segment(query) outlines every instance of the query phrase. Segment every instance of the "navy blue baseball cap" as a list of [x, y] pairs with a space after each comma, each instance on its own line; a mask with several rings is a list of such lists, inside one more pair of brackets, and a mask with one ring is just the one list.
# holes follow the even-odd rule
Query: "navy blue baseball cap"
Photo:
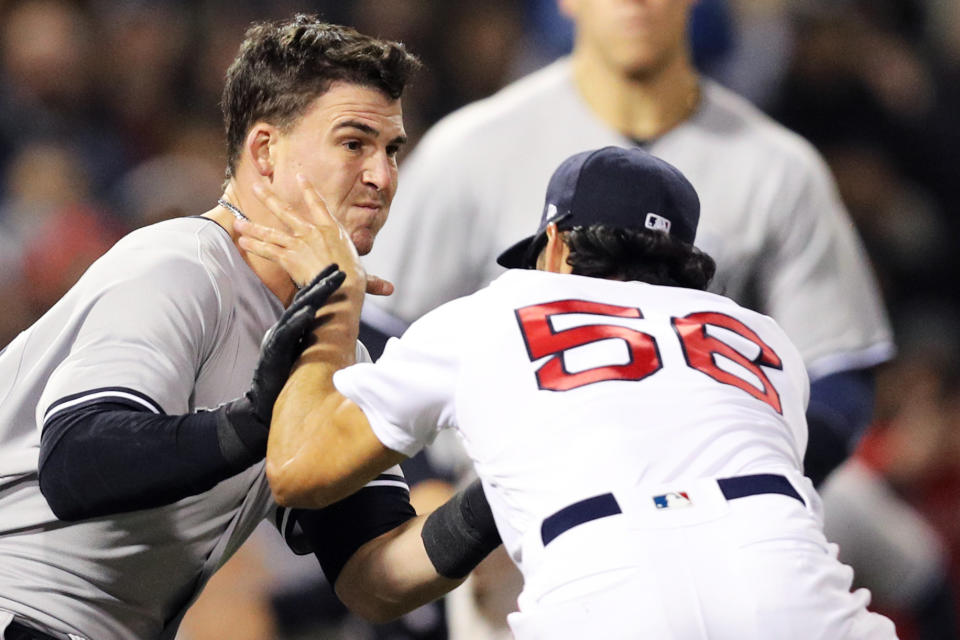
[[568, 230], [574, 227], [601, 224], [618, 228], [644, 228], [662, 232], [692, 245], [695, 239], [700, 210], [699, 198], [693, 186], [678, 169], [661, 159], [641, 149], [609, 146], [576, 154], [568, 158], [556, 170], [549, 181], [542, 218], [536, 233], [514, 244], [497, 258], [498, 264], [510, 268], [532, 267], [541, 248], [547, 226], [554, 221], [560, 230]]

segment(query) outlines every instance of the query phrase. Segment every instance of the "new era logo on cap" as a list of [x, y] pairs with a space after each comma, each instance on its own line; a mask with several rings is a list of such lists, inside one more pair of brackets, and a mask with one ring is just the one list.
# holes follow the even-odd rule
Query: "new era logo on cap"
[[555, 222], [560, 216], [558, 209], [556, 205], [552, 203], [547, 205], [546, 210], [544, 214], [544, 219], [548, 225], [551, 222]]
[[638, 148], [605, 147], [601, 149], [582, 152], [567, 158], [553, 174], [548, 185], [540, 224], [535, 234], [516, 243], [498, 257], [498, 263], [508, 268], [529, 267], [534, 262], [547, 226], [554, 221], [561, 230], [598, 225], [617, 228], [650, 229], [665, 233], [683, 242], [694, 244], [700, 209], [699, 199], [694, 188], [680, 171], [668, 163]]

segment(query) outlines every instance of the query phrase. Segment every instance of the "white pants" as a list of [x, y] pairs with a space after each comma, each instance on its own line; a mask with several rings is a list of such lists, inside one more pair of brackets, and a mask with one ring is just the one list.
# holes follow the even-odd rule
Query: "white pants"
[[[609, 640], [897, 640], [893, 623], [866, 609], [870, 596], [866, 589], [850, 593], [853, 571], [836, 560], [836, 548], [824, 539], [816, 496], [804, 478], [790, 477], [810, 507], [791, 497], [769, 493], [727, 501], [713, 481], [696, 481], [679, 486], [615, 495], [625, 513], [587, 522], [568, 530], [544, 547], [531, 536], [524, 541], [522, 568], [527, 579], [519, 610], [508, 620], [517, 640], [602, 638]], [[667, 509], [655, 509], [652, 495], [668, 491], [685, 492], [689, 499]]]

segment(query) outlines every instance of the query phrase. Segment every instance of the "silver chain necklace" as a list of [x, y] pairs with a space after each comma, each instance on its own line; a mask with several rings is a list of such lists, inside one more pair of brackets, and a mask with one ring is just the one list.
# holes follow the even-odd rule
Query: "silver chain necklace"
[[249, 220], [245, 214], [237, 207], [223, 198], [219, 198], [217, 202], [219, 205], [229, 210], [233, 214], [236, 219], [245, 221]]

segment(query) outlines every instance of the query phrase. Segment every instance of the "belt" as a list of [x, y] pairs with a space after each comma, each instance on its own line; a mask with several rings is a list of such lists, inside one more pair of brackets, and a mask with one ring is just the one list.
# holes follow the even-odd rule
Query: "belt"
[[[541, 537], [544, 547], [563, 533], [581, 524], [602, 518], [623, 513], [622, 509], [612, 493], [603, 493], [574, 503], [548, 516], [541, 525]], [[805, 504], [803, 499], [786, 477], [775, 474], [757, 474], [716, 479], [716, 482], [725, 498], [731, 500], [759, 494], [779, 494], [791, 497]]]
[[11, 621], [7, 626], [5, 630], [1, 632], [3, 640], [55, 640], [57, 639], [43, 632], [23, 625], [15, 621]]

